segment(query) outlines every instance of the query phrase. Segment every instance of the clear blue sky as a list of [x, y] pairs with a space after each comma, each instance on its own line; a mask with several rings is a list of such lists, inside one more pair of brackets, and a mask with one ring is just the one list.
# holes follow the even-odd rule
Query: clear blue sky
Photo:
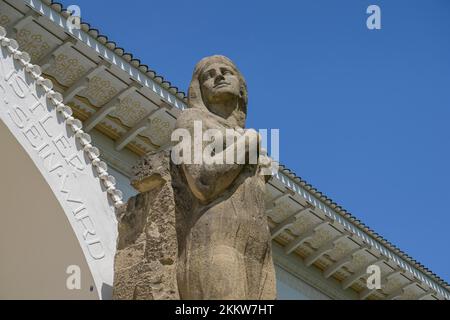
[[[235, 61], [247, 80], [249, 91], [249, 128], [280, 128], [280, 160], [299, 175], [333, 199], [373, 229], [446, 280], [450, 282], [450, 210], [447, 202], [450, 198], [450, 146], [450, 0], [407, 0], [385, 1], [376, 0], [282, 1], [203, 0], [181, 1], [105, 1], [65, 0], [63, 5], [76, 4], [80, 6], [82, 18], [175, 85], [186, 92], [195, 63], [202, 57], [213, 54], [225, 54]], [[369, 31], [366, 27], [366, 9], [371, 3], [381, 6], [382, 30]]]

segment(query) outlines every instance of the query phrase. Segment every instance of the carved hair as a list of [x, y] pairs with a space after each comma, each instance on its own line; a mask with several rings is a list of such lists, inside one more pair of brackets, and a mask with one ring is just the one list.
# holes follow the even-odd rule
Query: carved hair
[[201, 83], [200, 78], [205, 69], [212, 64], [217, 63], [221, 63], [227, 65], [235, 72], [238, 77], [240, 85], [240, 96], [238, 110], [233, 112], [238, 124], [242, 127], [244, 127], [247, 113], [247, 107], [248, 99], [246, 82], [234, 63], [227, 57], [220, 55], [215, 55], [206, 57], [199, 61], [195, 67], [191, 82], [188, 91], [188, 104], [189, 108], [198, 108], [204, 111], [210, 112], [203, 100], [201, 88]]

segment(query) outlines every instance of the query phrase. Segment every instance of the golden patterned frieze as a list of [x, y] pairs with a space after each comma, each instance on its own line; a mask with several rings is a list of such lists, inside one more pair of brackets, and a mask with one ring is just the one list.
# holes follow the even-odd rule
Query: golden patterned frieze
[[122, 89], [115, 88], [118, 85], [111, 80], [103, 78], [99, 75], [96, 75], [90, 79], [88, 83], [87, 88], [82, 91], [79, 95], [87, 97], [92, 104], [100, 107], [106, 103]]
[[70, 56], [66, 53], [60, 53], [55, 55], [54, 62], [46, 72], [48, 74], [55, 78], [60, 83], [68, 87], [75, 83], [79, 79], [86, 73], [87, 69], [78, 59]]
[[27, 52], [30, 56], [33, 63], [36, 63], [50, 51], [52, 46], [56, 45], [56, 43], [51, 44], [46, 36], [42, 34], [41, 28], [36, 25], [36, 28], [23, 28], [17, 31], [16, 35], [16, 39], [19, 44], [20, 49]]

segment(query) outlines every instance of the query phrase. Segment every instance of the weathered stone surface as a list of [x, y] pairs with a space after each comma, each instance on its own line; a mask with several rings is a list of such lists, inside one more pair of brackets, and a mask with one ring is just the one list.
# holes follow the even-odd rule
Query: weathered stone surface
[[[172, 175], [177, 215], [178, 252], [177, 275], [181, 299], [276, 299], [275, 275], [271, 251], [271, 239], [264, 207], [265, 176], [260, 174], [262, 163], [251, 164], [247, 161], [242, 165], [237, 161], [231, 164], [200, 164], [184, 163], [179, 166], [172, 166]], [[226, 137], [226, 129], [233, 129], [243, 131], [247, 109], [247, 91], [244, 79], [235, 66], [228, 58], [221, 56], [213, 56], [202, 59], [196, 66], [189, 90], [189, 109], [185, 110], [177, 119], [176, 128], [188, 130], [193, 138], [195, 135], [195, 121], [201, 121], [203, 132], [209, 129], [217, 129]], [[239, 148], [239, 143], [245, 143], [245, 159], [249, 158], [249, 146], [252, 141], [235, 141], [230, 148]], [[194, 154], [198, 141], [194, 137], [191, 153]], [[258, 135], [253, 131], [250, 139], [259, 139]], [[203, 151], [208, 142], [203, 141], [200, 149]]]
[[113, 299], [179, 299], [176, 276], [177, 246], [177, 237], [175, 227], [175, 208], [173, 190], [171, 184], [169, 156], [169, 152], [161, 152], [156, 154], [149, 154], [143, 157], [134, 169], [136, 174], [131, 183], [142, 192], [134, 197], [130, 198], [128, 202], [118, 213], [119, 225], [119, 235], [115, 260], [115, 271]]
[[131, 185], [136, 189], [142, 193], [160, 187], [165, 183], [170, 181], [170, 174], [169, 170], [170, 160], [170, 155], [168, 151], [163, 151], [165, 152], [150, 153], [141, 158], [139, 162], [133, 166], [133, 176], [131, 180]]
[[[132, 184], [141, 194], [131, 198], [119, 214], [119, 237], [115, 265], [114, 299], [276, 299], [275, 275], [271, 250], [271, 239], [264, 208], [264, 197], [266, 177], [260, 174], [263, 167], [270, 166], [270, 161], [250, 164], [250, 143], [260, 144], [259, 136], [250, 129], [249, 139], [235, 140], [229, 148], [245, 148], [244, 163], [236, 161], [230, 164], [213, 164], [185, 162], [175, 165], [168, 152], [145, 155], [136, 166]], [[243, 132], [247, 110], [247, 91], [244, 79], [232, 62], [223, 56], [213, 56], [201, 60], [196, 66], [189, 90], [189, 109], [183, 111], [176, 121], [176, 128], [195, 136], [195, 121], [201, 121], [204, 130], [215, 129], [226, 136], [228, 128]], [[196, 149], [204, 150], [206, 142], [194, 138], [190, 145], [191, 149], [189, 153], [194, 154]]]

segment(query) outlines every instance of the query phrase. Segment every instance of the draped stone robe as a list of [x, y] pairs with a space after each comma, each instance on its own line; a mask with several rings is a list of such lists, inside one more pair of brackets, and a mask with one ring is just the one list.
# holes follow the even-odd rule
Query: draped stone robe
[[[181, 299], [276, 299], [275, 276], [271, 251], [271, 239], [266, 217], [264, 197], [265, 187], [265, 177], [259, 174], [259, 165], [244, 164], [237, 177], [220, 195], [204, 203], [195, 197], [189, 187], [182, 167], [172, 164], [172, 183], [174, 191], [176, 210], [178, 249], [177, 279]], [[202, 120], [204, 130], [211, 128], [224, 130], [228, 125], [216, 116], [201, 110], [191, 109], [183, 112], [177, 122], [177, 126], [185, 128], [192, 132], [194, 120]], [[193, 164], [195, 170], [207, 170], [206, 166]]]

